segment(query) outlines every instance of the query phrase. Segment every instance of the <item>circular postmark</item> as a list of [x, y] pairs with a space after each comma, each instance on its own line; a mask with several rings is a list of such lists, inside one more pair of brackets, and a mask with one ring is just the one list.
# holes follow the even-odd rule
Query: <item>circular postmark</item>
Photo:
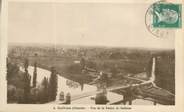
[[150, 5], [146, 12], [145, 17], [145, 24], [147, 29], [150, 33], [156, 37], [161, 38], [165, 38], [174, 37], [175, 31], [175, 29], [163, 28], [155, 28], [153, 25], [153, 14], [155, 13], [154, 10], [154, 5], [156, 5], [162, 3], [169, 3], [164, 1], [163, 1], [160, 1], [156, 2]]

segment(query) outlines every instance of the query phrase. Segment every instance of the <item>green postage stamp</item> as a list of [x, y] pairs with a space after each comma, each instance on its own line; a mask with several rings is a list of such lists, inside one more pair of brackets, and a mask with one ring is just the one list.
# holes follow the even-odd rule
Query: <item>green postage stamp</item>
[[182, 22], [181, 17], [182, 19], [181, 13], [182, 5], [180, 4], [164, 3], [157, 3], [159, 4], [154, 4], [153, 7], [153, 27], [156, 28], [181, 28], [182, 26]]

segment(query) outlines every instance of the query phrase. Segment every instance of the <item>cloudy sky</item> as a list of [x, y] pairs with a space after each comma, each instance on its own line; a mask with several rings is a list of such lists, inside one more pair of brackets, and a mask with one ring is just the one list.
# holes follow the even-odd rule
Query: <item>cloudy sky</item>
[[165, 48], [167, 49], [174, 48], [174, 38], [161, 39], [155, 37], [147, 30], [144, 22], [145, 20], [145, 13], [149, 5], [147, 4], [132, 4], [128, 3], [124, 4], [100, 3], [61, 3], [57, 4], [51, 3], [34, 3], [12, 2], [9, 3], [8, 20], [8, 41], [11, 43], [43, 43], [73, 45], [80, 45], [107, 46], [130, 47], [135, 47], [158, 48]]

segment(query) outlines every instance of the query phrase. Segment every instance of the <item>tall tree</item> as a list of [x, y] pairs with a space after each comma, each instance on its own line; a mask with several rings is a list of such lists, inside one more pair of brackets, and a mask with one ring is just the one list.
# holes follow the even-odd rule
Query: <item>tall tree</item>
[[57, 91], [57, 75], [56, 71], [54, 67], [51, 67], [51, 75], [49, 81], [49, 100], [52, 101], [56, 99]]
[[81, 69], [84, 69], [85, 67], [86, 62], [85, 61], [84, 57], [82, 57], [80, 61]]
[[37, 75], [37, 61], [36, 63], [35, 61], [34, 66], [33, 78], [33, 82], [31, 83], [33, 83], [33, 87], [36, 87]]
[[24, 64], [25, 72], [23, 77], [24, 85], [24, 102], [22, 103], [29, 103], [30, 99], [29, 101], [30, 91], [30, 85], [31, 77], [28, 72], [29, 60], [27, 59], [26, 58]]
[[28, 72], [29, 60], [26, 58], [24, 61], [24, 66], [25, 72]]
[[43, 90], [42, 91], [42, 95], [40, 99], [41, 101], [39, 102], [44, 103], [48, 101], [48, 89], [49, 85], [48, 78], [44, 77], [43, 81], [42, 82]]
[[153, 57], [152, 56], [149, 60], [149, 62], [148, 62], [146, 70], [147, 76], [149, 79], [151, 77], [152, 65], [153, 61]]

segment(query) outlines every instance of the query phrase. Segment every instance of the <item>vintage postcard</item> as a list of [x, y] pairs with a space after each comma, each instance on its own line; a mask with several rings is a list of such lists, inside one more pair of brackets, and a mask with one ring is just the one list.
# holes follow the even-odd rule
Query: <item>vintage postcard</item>
[[63, 111], [94, 111], [145, 112], [184, 112], [182, 104], [184, 104], [183, 91], [183, 63], [183, 43], [182, 32], [183, 28], [182, 19], [182, 3], [180, 0], [174, 1], [164, 0], [160, 1], [152, 0], [142, 0], [136, 1], [132, 0], [102, 1], [76, 1], [42, 0], [6, 0], [2, 1], [1, 20], [1, 68], [1, 92], [0, 97], [2, 106], [0, 111], [4, 112], [8, 111], [23, 112], [40, 112], [44, 111], [48, 112]]

